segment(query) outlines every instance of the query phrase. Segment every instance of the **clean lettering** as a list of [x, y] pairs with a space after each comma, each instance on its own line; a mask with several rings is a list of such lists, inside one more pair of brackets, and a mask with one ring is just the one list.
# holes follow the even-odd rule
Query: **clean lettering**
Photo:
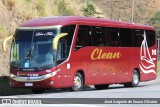
[[95, 48], [91, 54], [91, 58], [92, 60], [96, 60], [105, 59], [103, 60], [108, 59], [119, 59], [121, 57], [121, 53], [119, 52], [109, 52], [107, 53], [102, 51], [104, 50], [100, 49], [96, 48], [96, 50]]

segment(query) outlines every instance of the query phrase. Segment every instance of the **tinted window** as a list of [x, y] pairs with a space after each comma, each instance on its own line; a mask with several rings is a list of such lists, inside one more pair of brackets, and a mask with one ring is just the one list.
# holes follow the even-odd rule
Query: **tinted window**
[[120, 31], [120, 45], [123, 47], [131, 47], [132, 45], [132, 36], [131, 29], [127, 29], [121, 28]]
[[92, 46], [92, 42], [91, 31], [91, 27], [89, 26], [79, 26], [78, 35], [77, 36], [75, 50], [77, 50], [83, 47], [90, 46]]
[[103, 27], [92, 27], [92, 32], [93, 42], [93, 46], [105, 46], [106, 44], [106, 39], [105, 28]]
[[156, 32], [147, 30], [146, 33], [146, 37], [148, 46], [150, 47], [154, 45], [155, 43], [155, 33]]
[[69, 50], [70, 50], [73, 37], [76, 25], [70, 25], [62, 27], [61, 32], [62, 33], [68, 33], [68, 35], [61, 39], [65, 39], [67, 42], [67, 51], [69, 55]]
[[64, 26], [61, 28], [61, 32], [59, 33], [67, 33], [67, 36], [64, 37], [59, 40], [58, 48], [57, 59], [57, 64], [59, 64], [64, 61], [64, 60], [68, 58], [71, 47], [73, 37], [76, 25], [67, 25], [69, 26]]
[[108, 28], [106, 29], [107, 39], [107, 46], [120, 46], [120, 42], [119, 29], [117, 28]]
[[70, 25], [62, 27], [61, 32], [62, 33], [68, 33], [68, 34], [65, 39], [67, 39], [67, 46], [70, 47], [72, 42], [73, 37], [75, 29], [76, 26], [74, 25]]
[[142, 30], [138, 30], [134, 29], [132, 30], [133, 34], [133, 46], [136, 47], [140, 47], [142, 43], [142, 42], [144, 39], [143, 34], [144, 36], [144, 31]]

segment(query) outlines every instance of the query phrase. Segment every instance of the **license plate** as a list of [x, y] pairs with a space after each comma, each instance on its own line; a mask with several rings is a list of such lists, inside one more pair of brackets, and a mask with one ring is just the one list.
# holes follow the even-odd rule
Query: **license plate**
[[25, 83], [25, 86], [33, 86], [33, 83]]

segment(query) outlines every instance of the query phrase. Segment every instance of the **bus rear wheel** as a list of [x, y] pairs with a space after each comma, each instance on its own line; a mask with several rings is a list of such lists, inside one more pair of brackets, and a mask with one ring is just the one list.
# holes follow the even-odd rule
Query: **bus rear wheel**
[[31, 89], [34, 94], [40, 94], [45, 92], [45, 89]]
[[132, 82], [128, 83], [126, 83], [125, 82], [124, 87], [137, 87], [138, 86], [140, 81], [139, 78], [140, 76], [137, 70], [134, 70], [132, 74]]
[[94, 85], [97, 90], [107, 89], [109, 86], [108, 84], [103, 84], [105, 85]]
[[74, 83], [73, 87], [70, 88], [71, 91], [80, 91], [83, 87], [83, 78], [82, 74], [78, 72], [78, 74], [77, 72], [74, 78], [74, 79], [73, 83], [74, 81], [73, 85]]

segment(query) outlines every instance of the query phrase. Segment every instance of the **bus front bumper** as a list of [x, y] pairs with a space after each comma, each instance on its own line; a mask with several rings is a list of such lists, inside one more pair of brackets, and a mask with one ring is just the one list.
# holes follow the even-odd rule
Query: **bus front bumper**
[[54, 88], [54, 83], [55, 79], [54, 76], [55, 76], [57, 72], [54, 72], [40, 76], [33, 77], [29, 77], [17, 76], [13, 74], [10, 74], [10, 85], [11, 87], [20, 88]]

